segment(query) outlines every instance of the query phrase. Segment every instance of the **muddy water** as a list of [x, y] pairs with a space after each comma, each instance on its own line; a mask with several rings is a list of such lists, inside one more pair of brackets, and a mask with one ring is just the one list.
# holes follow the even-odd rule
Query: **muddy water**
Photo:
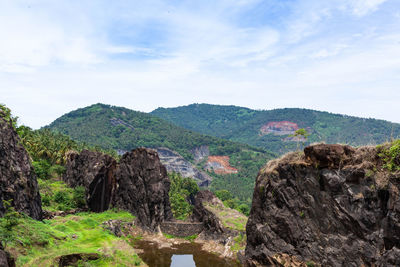
[[201, 250], [201, 245], [192, 243], [188, 244], [173, 245], [171, 248], [160, 248], [154, 243], [147, 241], [137, 241], [135, 244], [135, 248], [142, 250], [142, 253], [137, 253], [145, 263], [151, 267], [233, 267], [242, 266], [237, 263], [229, 260], [222, 259], [215, 255]]

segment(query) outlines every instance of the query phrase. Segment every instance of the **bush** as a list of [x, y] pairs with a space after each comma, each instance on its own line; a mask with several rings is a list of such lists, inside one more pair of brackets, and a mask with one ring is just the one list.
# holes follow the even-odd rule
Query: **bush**
[[51, 197], [48, 195], [46, 194], [42, 196], [42, 205], [45, 206], [50, 206]]
[[69, 197], [67, 192], [65, 191], [57, 191], [54, 196], [53, 199], [56, 203], [61, 204], [68, 205], [72, 202], [71, 201]]
[[233, 198], [230, 192], [226, 190], [219, 190], [215, 192], [215, 195], [222, 201], [224, 201], [229, 200]]
[[64, 166], [58, 165], [54, 165], [52, 166], [51, 166], [49, 171], [51, 175], [54, 175], [55, 174], [60, 177], [64, 174], [66, 170]]
[[83, 186], [80, 186], [76, 187], [73, 193], [73, 202], [77, 208], [83, 208], [86, 206], [86, 202], [85, 189]]
[[237, 209], [242, 213], [247, 216], [249, 216], [250, 212], [250, 208], [249, 206], [245, 204], [242, 204], [238, 206]]
[[34, 161], [32, 164], [35, 172], [38, 178], [46, 180], [50, 178], [51, 176], [50, 170], [51, 166], [49, 162], [46, 160], [42, 160], [38, 161]]

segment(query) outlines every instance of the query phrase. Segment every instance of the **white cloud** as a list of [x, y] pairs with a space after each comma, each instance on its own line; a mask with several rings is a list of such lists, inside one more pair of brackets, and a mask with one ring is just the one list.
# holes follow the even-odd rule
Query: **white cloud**
[[377, 10], [380, 5], [387, 1], [388, 0], [351, 0], [350, 3], [350, 4], [353, 9], [353, 13], [358, 16], [363, 16], [371, 12], [373, 12]]
[[159, 106], [173, 106], [199, 102], [240, 105], [255, 108], [269, 108], [298, 106], [362, 116], [384, 118], [399, 121], [392, 109], [385, 112], [387, 106], [400, 97], [398, 91], [400, 63], [398, 16], [387, 12], [399, 6], [395, 1], [363, 1], [338, 0], [328, 1], [307, 0], [293, 1], [290, 7], [277, 17], [258, 16], [257, 21], [243, 22], [244, 13], [248, 21], [253, 12], [260, 12], [263, 1], [252, 0], [188, 1], [173, 5], [166, 1], [103, 1], [89, 2], [73, 1], [42, 1], [28, 9], [26, 1], [0, 3], [0, 36], [4, 37], [0, 43], [0, 100], [10, 106], [23, 122], [34, 127], [43, 126], [72, 109], [100, 102], [123, 106], [148, 112]]

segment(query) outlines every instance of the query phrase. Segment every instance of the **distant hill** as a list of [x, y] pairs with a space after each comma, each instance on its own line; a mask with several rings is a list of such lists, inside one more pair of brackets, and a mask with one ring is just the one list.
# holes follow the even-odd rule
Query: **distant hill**
[[[261, 148], [257, 149], [245, 144], [238, 143], [211, 136], [198, 133], [180, 127], [150, 114], [135, 111], [125, 108], [100, 104], [96, 104], [70, 112], [62, 116], [46, 127], [68, 135], [73, 139], [92, 145], [99, 146], [105, 149], [111, 149], [125, 151], [140, 147], [158, 148], [163, 147], [177, 152], [184, 158], [203, 171], [209, 170], [208, 174], [214, 177], [211, 187], [217, 190], [222, 189], [228, 189], [236, 196], [242, 200], [250, 201], [254, 185], [255, 178], [260, 167], [275, 156]], [[227, 158], [222, 156], [228, 156], [230, 167], [219, 164], [218, 160]], [[223, 168], [228, 169], [225, 175]], [[208, 159], [209, 155], [216, 156]]]
[[306, 143], [318, 142], [335, 143], [344, 143], [356, 146], [371, 144], [375, 145], [400, 136], [400, 124], [392, 123], [384, 120], [368, 119], [311, 110], [306, 109], [290, 108], [270, 110], [254, 110], [241, 107], [204, 104], [194, 104], [186, 106], [171, 108], [159, 108], [150, 113], [154, 115], [190, 130], [246, 144], [281, 154], [296, 148], [297, 144], [296, 139], [289, 136], [298, 128], [304, 128], [311, 134]]

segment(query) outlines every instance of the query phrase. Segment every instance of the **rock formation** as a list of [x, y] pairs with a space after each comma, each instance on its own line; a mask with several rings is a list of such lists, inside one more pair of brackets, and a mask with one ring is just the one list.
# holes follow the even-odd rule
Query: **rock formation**
[[295, 152], [270, 162], [260, 171], [256, 181], [251, 212], [247, 226], [247, 240], [246, 255], [249, 265], [283, 265], [282, 258], [288, 258], [305, 263], [309, 262], [323, 266], [400, 266], [400, 179], [398, 174], [390, 173], [381, 167], [378, 148], [372, 147], [353, 148], [348, 146], [319, 144], [304, 148], [305, 154]]
[[166, 168], [168, 172], [175, 172], [180, 174], [184, 177], [188, 177], [193, 178], [197, 182], [199, 186], [209, 186], [211, 182], [212, 177], [202, 171], [200, 171], [192, 164], [177, 153], [167, 148], [157, 148], [158, 155], [162, 163]]
[[87, 206], [91, 211], [100, 212], [107, 210], [109, 207], [116, 184], [115, 180], [116, 162], [113, 158], [108, 155], [93, 151], [83, 150], [80, 154], [73, 152], [67, 156], [66, 171], [62, 179], [70, 186], [74, 188], [78, 186], [82, 186], [85, 187], [86, 199]]
[[4, 250], [0, 242], [0, 266], [3, 267], [15, 267], [15, 261], [8, 252], [4, 251]]
[[204, 206], [206, 202], [216, 206], [221, 205], [223, 206], [223, 204], [212, 192], [208, 190], [198, 192], [195, 198], [195, 203], [192, 215], [192, 220], [198, 222], [202, 222], [204, 228], [208, 235], [213, 234], [222, 234], [226, 232], [226, 229], [224, 228], [222, 223], [216, 215], [210, 211]]
[[0, 110], [0, 217], [6, 212], [2, 202], [4, 200], [12, 200], [11, 203], [15, 210], [26, 214], [35, 219], [41, 219], [42, 217], [41, 197], [40, 196], [36, 177], [27, 152], [22, 145], [16, 132], [9, 122], [5, 121]]
[[153, 150], [144, 148], [139, 148], [123, 155], [120, 161], [116, 174], [117, 187], [113, 199], [114, 206], [131, 212], [137, 216], [137, 220], [140, 225], [152, 231], [157, 230], [159, 224], [165, 220], [170, 220], [173, 218], [168, 195], [170, 184], [166, 169], [160, 162], [157, 152]]

